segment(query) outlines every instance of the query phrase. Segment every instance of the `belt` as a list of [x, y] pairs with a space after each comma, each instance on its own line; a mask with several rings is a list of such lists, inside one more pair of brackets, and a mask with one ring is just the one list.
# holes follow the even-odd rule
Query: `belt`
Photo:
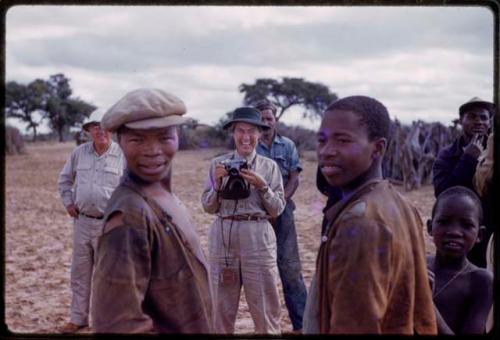
[[271, 217], [267, 216], [263, 216], [243, 215], [233, 215], [235, 216], [230, 216], [220, 217], [224, 220], [246, 221], [254, 221], [267, 220]]
[[98, 216], [94, 216], [88, 215], [84, 213], [80, 212], [79, 214], [89, 218], [96, 219], [98, 219], [99, 220], [104, 218], [104, 215]]

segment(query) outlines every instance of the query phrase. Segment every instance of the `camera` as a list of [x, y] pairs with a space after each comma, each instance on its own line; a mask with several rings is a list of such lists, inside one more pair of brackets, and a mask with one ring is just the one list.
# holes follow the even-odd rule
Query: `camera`
[[221, 162], [222, 166], [223, 164], [227, 172], [228, 170], [229, 176], [238, 176], [241, 169], [248, 169], [248, 164], [246, 160], [242, 160], [226, 159]]

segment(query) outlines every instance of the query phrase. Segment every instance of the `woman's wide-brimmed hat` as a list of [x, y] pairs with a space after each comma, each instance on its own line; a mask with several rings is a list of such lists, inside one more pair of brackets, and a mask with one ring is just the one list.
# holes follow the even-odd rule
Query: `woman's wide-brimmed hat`
[[242, 122], [254, 125], [260, 127], [265, 130], [271, 129], [270, 127], [262, 121], [261, 115], [260, 111], [252, 107], [241, 107], [234, 110], [233, 115], [231, 120], [224, 124], [223, 129], [227, 129], [229, 127], [234, 123], [238, 122]]

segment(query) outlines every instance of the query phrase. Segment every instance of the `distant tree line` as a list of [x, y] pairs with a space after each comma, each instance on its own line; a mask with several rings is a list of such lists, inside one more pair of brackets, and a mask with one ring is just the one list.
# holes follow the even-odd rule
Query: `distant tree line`
[[71, 127], [79, 126], [89, 114], [97, 108], [94, 105], [86, 102], [77, 97], [72, 97], [72, 90], [70, 84], [70, 80], [63, 74], [55, 74], [50, 76], [48, 80], [37, 79], [27, 84], [23, 84], [13, 81], [7, 82], [5, 90], [5, 109], [6, 117], [16, 118], [28, 124], [26, 130], [32, 130], [33, 134], [33, 141], [37, 141], [38, 128], [43, 121], [48, 121], [49, 126], [57, 135], [60, 142], [64, 141], [64, 137]]
[[[47, 80], [37, 79], [26, 85], [11, 81], [6, 84], [6, 116], [20, 119], [28, 124], [27, 129], [33, 131], [35, 141], [37, 137], [37, 128], [43, 120], [48, 120], [49, 125], [62, 142], [70, 127], [78, 127], [83, 121], [96, 107], [78, 98], [71, 97], [72, 93], [68, 78], [62, 74], [54, 74]], [[447, 127], [440, 123], [425, 123], [419, 120], [407, 126], [394, 119], [392, 123], [392, 135], [384, 158], [383, 169], [385, 177], [401, 182], [408, 190], [430, 183], [433, 162], [441, 148], [452, 142], [458, 135], [457, 120], [453, 121], [453, 126]], [[243, 95], [242, 105], [252, 105], [265, 98], [275, 105], [277, 109], [276, 115], [278, 122], [291, 107], [303, 109], [302, 117], [316, 119], [321, 118], [328, 105], [339, 98], [327, 86], [299, 78], [284, 78], [278, 79], [264, 78], [256, 80], [253, 84], [241, 84], [238, 89]], [[233, 141], [229, 134], [221, 128], [231, 119], [232, 110], [223, 114], [217, 123], [213, 126], [202, 124], [195, 120], [180, 128], [180, 149], [221, 147], [234, 148]], [[299, 126], [291, 126], [280, 122], [278, 132], [294, 141], [300, 152], [307, 150], [314, 150], [316, 145], [316, 132]], [[78, 143], [86, 141], [80, 131], [75, 137]], [[9, 130], [11, 140], [19, 140], [14, 131]], [[35, 112], [40, 118], [36, 121]]]

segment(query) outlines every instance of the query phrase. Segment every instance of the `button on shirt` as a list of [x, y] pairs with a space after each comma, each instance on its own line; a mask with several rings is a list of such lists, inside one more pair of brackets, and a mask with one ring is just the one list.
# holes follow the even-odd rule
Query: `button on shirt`
[[80, 212], [92, 216], [99, 216], [103, 215], [107, 202], [115, 188], [118, 186], [126, 163], [122, 151], [117, 143], [112, 142], [108, 150], [101, 155], [97, 154], [93, 146], [93, 142], [89, 142], [81, 145], [74, 150], [66, 163], [59, 176], [58, 183], [58, 189], [63, 203], [65, 207], [74, 203]]
[[272, 159], [277, 163], [281, 172], [284, 186], [285, 188], [290, 177], [290, 172], [295, 171], [301, 172], [302, 168], [300, 164], [298, 153], [295, 145], [293, 141], [286, 137], [276, 134], [274, 139], [270, 148], [263, 142], [259, 140], [256, 150], [257, 153]]

